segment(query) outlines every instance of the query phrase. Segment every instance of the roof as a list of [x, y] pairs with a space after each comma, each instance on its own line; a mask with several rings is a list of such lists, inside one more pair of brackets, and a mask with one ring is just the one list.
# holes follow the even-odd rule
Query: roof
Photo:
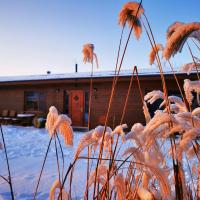
[[[80, 72], [76, 73], [72, 73], [52, 74], [36, 75], [16, 76], [0, 76], [0, 83], [9, 82], [15, 82], [34, 81], [54, 80], [81, 79], [87, 79], [91, 77], [91, 73], [89, 72]], [[154, 68], [153, 70], [149, 68], [150, 69], [140, 69], [138, 70], [139, 76], [156, 76], [160, 75], [159, 70]], [[94, 78], [107, 78], [112, 77], [115, 75], [114, 71], [104, 71], [100, 72], [94, 72], [93, 77]], [[124, 70], [119, 73], [120, 77], [129, 77], [132, 75], [132, 71], [130, 70]], [[170, 71], [166, 71], [165, 73], [166, 75], [170, 75], [173, 73]]]

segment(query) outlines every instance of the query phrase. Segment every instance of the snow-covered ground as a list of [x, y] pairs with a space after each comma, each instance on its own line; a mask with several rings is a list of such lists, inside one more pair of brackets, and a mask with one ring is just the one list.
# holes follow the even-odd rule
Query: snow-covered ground
[[[37, 129], [33, 127], [5, 126], [3, 126], [3, 130], [7, 146], [8, 156], [10, 164], [12, 178], [15, 196], [16, 200], [28, 200], [33, 198], [33, 194], [35, 190], [37, 181], [47, 147], [50, 138], [48, 134], [45, 129]], [[56, 154], [54, 140], [51, 145], [50, 149], [43, 174], [38, 191], [37, 200], [44, 200], [48, 199], [50, 188], [53, 183], [58, 177], [56, 159]], [[84, 179], [86, 171], [86, 160], [82, 160], [77, 162], [75, 173], [73, 177], [73, 194], [72, 194], [75, 199], [80, 199], [83, 195], [84, 190], [85, 186], [85, 181]], [[72, 162], [75, 149], [76, 151], [77, 144], [80, 138], [84, 133], [79, 132], [75, 132], [74, 137], [74, 147], [66, 147], [63, 142], [62, 137], [60, 137], [65, 157], [65, 173], [71, 161]], [[10, 200], [10, 194], [9, 185], [2, 179], [0, 179], [0, 194], [4, 200]], [[0, 150], [0, 175], [8, 176], [4, 150]], [[60, 159], [62, 154], [59, 151]]]

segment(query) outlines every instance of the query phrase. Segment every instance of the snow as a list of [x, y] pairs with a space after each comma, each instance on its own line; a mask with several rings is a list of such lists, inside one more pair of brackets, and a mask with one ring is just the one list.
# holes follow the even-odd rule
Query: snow
[[[75, 79], [89, 78], [91, 77], [91, 73], [89, 72], [79, 72], [77, 73], [72, 73], [54, 74], [35, 75], [21, 76], [0, 76], [0, 83], [6, 82], [21, 81], [28, 81], [47, 80], [56, 80]], [[152, 68], [154, 67], [150, 68], [144, 68], [138, 69], [139, 76], [140, 76], [159, 75], [161, 75], [160, 74], [157, 68]], [[96, 78], [112, 77], [115, 75], [114, 71], [102, 71], [100, 72], [94, 72], [93, 77]], [[132, 70], [122, 70], [119, 75], [123, 77], [130, 76], [132, 75]], [[172, 74], [172, 72], [168, 70], [165, 70], [165, 74]], [[177, 72], [175, 73], [179, 73], [181, 72]]]
[[[28, 200], [33, 198], [33, 194], [35, 190], [37, 181], [47, 147], [50, 138], [48, 134], [45, 129], [37, 129], [33, 127], [24, 127], [14, 126], [8, 125], [10, 126], [3, 126], [3, 130], [6, 143], [7, 147], [8, 155], [11, 171], [13, 186], [16, 200]], [[58, 179], [57, 171], [56, 156], [55, 150], [54, 141], [52, 141], [50, 149], [43, 173], [41, 181], [39, 186], [37, 198], [39, 200], [47, 200], [51, 186], [56, 179]], [[86, 172], [86, 160], [81, 160], [83, 161], [78, 161], [73, 179], [73, 184], [72, 186], [74, 193], [71, 194], [74, 198], [76, 195], [76, 199], [81, 199], [80, 196], [82, 196], [85, 185], [85, 181], [82, 174]], [[74, 147], [65, 147], [62, 136], [60, 138], [64, 152], [65, 160], [65, 173], [71, 161], [72, 163], [74, 152], [76, 150], [77, 144], [80, 138], [84, 133], [79, 132], [75, 132], [74, 137]], [[10, 192], [9, 185], [2, 179], [0, 179], [0, 196], [2, 196], [4, 200], [10, 200]], [[0, 175], [7, 177], [7, 169], [4, 151], [0, 150]], [[60, 159], [62, 154], [59, 151]], [[78, 177], [82, 177], [81, 179]]]

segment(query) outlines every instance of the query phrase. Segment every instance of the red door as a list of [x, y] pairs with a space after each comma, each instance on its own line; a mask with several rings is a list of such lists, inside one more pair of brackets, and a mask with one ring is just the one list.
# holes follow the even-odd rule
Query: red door
[[73, 90], [70, 92], [71, 100], [71, 113], [72, 125], [75, 126], [83, 126], [83, 122], [84, 106], [84, 91], [80, 90]]

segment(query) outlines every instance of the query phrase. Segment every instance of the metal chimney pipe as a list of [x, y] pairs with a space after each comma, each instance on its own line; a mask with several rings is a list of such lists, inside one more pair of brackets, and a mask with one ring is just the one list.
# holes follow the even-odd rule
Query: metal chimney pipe
[[75, 67], [75, 73], [79, 72], [78, 71], [78, 64], [76, 62]]

